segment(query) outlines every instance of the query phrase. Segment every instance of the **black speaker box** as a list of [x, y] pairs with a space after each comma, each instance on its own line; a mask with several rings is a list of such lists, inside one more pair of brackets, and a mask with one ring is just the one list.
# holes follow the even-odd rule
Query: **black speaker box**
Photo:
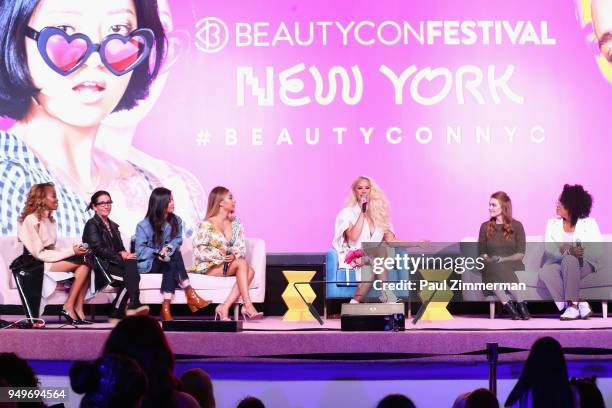
[[162, 326], [164, 331], [195, 332], [241, 332], [243, 329], [243, 322], [239, 320], [237, 321], [224, 321], [202, 320], [174, 320], [170, 321], [162, 321]]
[[403, 313], [397, 313], [395, 314], [382, 314], [360, 315], [341, 315], [341, 331], [405, 331], [405, 318]]

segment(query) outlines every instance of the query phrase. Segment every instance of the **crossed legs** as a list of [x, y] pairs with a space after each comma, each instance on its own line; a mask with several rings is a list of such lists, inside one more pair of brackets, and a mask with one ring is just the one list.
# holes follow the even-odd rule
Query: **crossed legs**
[[[252, 267], [248, 264], [244, 258], [239, 258], [230, 263], [227, 272], [227, 276], [236, 276], [236, 282], [233, 286], [230, 293], [224, 302], [218, 306], [223, 319], [229, 315], [229, 307], [241, 296], [244, 303], [245, 312], [250, 315], [257, 313], [257, 311], [252, 303], [249, 292], [249, 288], [255, 273]], [[218, 265], [209, 269], [206, 274], [210, 276], [223, 276], [223, 265]]]
[[68, 297], [64, 305], [64, 308], [71, 317], [76, 320], [84, 318], [84, 312], [83, 307], [86, 291], [87, 293], [87, 284], [91, 269], [88, 265], [81, 265], [66, 261], [59, 261], [52, 264], [51, 267], [50, 272], [74, 272], [75, 279], [70, 289]]

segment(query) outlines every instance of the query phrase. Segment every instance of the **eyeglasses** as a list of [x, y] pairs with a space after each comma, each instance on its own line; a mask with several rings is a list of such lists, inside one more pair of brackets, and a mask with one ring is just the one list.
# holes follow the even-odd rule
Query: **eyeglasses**
[[142, 28], [132, 31], [129, 35], [113, 34], [108, 35], [98, 44], [94, 44], [87, 35], [80, 33], [69, 35], [64, 31], [56, 27], [46, 27], [39, 31], [26, 27], [26, 36], [36, 41], [39, 52], [48, 66], [61, 75], [66, 76], [78, 69], [89, 57], [94, 52], [99, 52], [102, 63], [115, 75], [120, 76], [133, 70], [143, 62], [150, 54], [154, 40], [154, 32], [147, 28]]
[[97, 206], [111, 206], [113, 203], [113, 201], [102, 201], [95, 204]]

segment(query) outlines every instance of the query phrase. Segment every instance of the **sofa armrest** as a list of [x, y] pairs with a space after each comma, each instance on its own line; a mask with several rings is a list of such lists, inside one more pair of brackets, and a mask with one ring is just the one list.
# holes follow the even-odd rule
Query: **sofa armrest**
[[326, 253], [326, 281], [332, 281], [336, 280], [336, 272], [338, 268], [338, 257], [337, 253], [335, 249], [329, 249]]
[[252, 285], [256, 287], [264, 293], [265, 293], [266, 276], [266, 254], [265, 241], [258, 238], [246, 238], [246, 260], [253, 268], [255, 273]]

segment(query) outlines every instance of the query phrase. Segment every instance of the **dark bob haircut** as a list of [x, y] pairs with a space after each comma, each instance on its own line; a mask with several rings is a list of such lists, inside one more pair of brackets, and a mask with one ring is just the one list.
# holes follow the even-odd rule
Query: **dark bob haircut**
[[[0, 4], [0, 27], [4, 27], [0, 33], [0, 116], [5, 116], [17, 120], [23, 119], [29, 110], [32, 100], [40, 90], [35, 87], [31, 78], [27, 62], [25, 43], [25, 31], [30, 19], [40, 0], [16, 0], [6, 1], [2, 0]], [[148, 96], [150, 86], [160, 69], [162, 61], [165, 55], [167, 41], [158, 12], [157, 0], [133, 0], [139, 29], [145, 27], [153, 30], [155, 40], [154, 64], [142, 63], [133, 72], [124, 95], [113, 111], [130, 109], [136, 106], [138, 101]]]
[[93, 207], [97, 205], [98, 198], [104, 195], [108, 196], [112, 201], [112, 198], [108, 192], [104, 190], [97, 190], [91, 197], [90, 202], [86, 209], [87, 211], [93, 209]]
[[591, 211], [593, 200], [592, 196], [586, 191], [584, 189], [582, 185], [573, 185], [565, 184], [558, 201], [568, 210], [571, 224], [576, 226], [578, 219], [589, 217]]

